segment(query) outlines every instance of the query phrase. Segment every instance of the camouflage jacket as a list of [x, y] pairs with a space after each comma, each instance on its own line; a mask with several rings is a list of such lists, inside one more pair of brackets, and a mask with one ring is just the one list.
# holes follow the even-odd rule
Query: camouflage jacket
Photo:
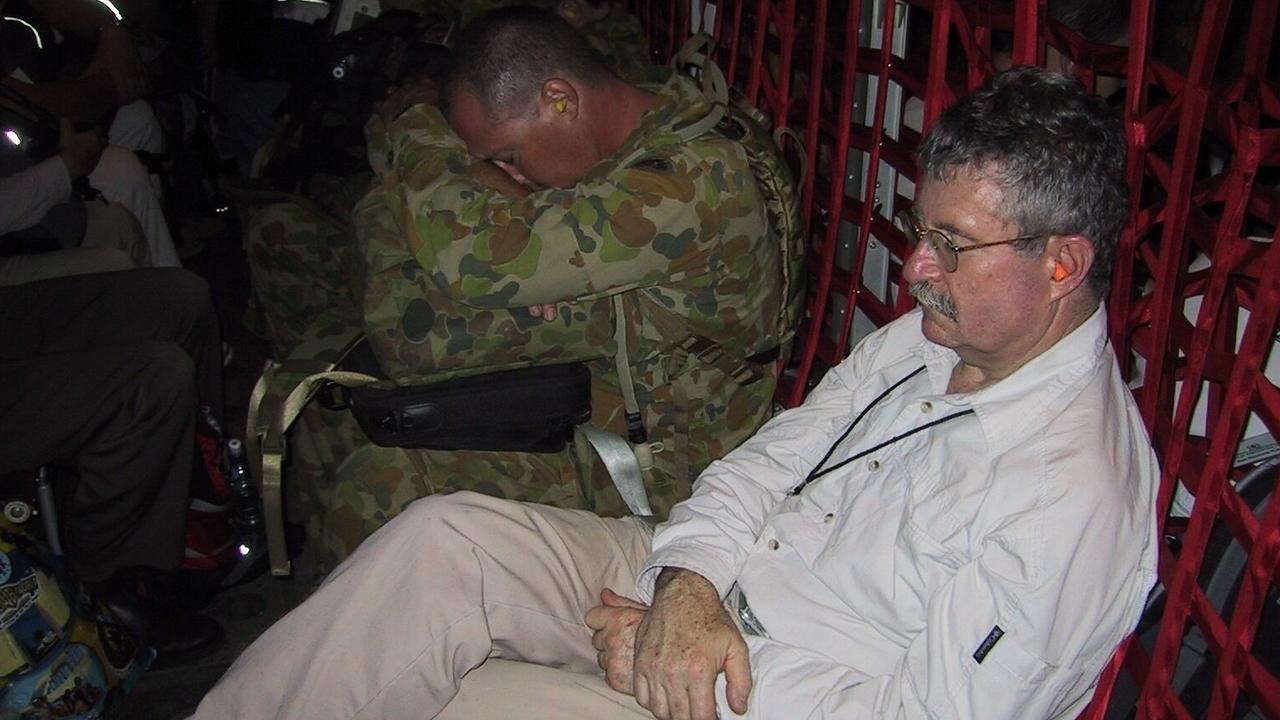
[[[366, 328], [379, 358], [398, 383], [422, 383], [457, 374], [571, 359], [587, 360], [596, 379], [593, 423], [618, 432], [623, 430], [611, 296], [622, 294], [631, 369], [649, 437], [664, 449], [656, 455], [655, 490], [661, 510], [688, 494], [690, 481], [701, 469], [749, 436], [768, 416], [776, 377], [775, 366], [766, 367], [763, 380], [740, 386], [721, 369], [672, 350], [689, 334], [716, 343], [730, 359], [742, 360], [777, 347], [793, 328], [781, 326], [783, 285], [779, 240], [770, 233], [766, 204], [742, 143], [712, 131], [690, 138], [682, 130], [709, 115], [709, 104], [692, 80], [678, 74], [657, 90], [654, 103], [619, 151], [593, 168], [575, 188], [543, 190], [524, 198], [504, 196], [470, 177], [466, 149], [434, 107], [414, 106], [391, 123], [372, 163], [381, 178], [356, 209], [356, 227], [363, 248], [401, 246], [401, 254], [376, 252], [369, 276], [413, 282], [422, 293], [379, 296], [376, 278], [365, 289]], [[528, 317], [526, 306], [557, 302], [562, 316], [552, 323]], [[382, 303], [381, 324], [371, 329], [370, 307]], [[403, 253], [412, 253], [418, 267], [409, 267]], [[450, 317], [448, 305], [467, 317]]]

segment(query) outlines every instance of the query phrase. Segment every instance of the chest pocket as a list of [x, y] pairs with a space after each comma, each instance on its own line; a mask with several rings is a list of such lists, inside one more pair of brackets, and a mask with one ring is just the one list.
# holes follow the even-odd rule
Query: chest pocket
[[957, 570], [972, 559], [972, 534], [973, 524], [985, 493], [984, 480], [970, 477], [965, 463], [939, 462], [935, 458], [965, 457], [954, 444], [935, 437], [921, 440], [927, 461], [903, 463], [904, 482], [909, 483], [903, 521], [899, 530], [896, 550], [899, 554], [899, 567], [911, 570], [902, 573], [902, 582], [908, 583], [911, 593], [923, 599], [931, 596], [936, 588], [950, 580]]

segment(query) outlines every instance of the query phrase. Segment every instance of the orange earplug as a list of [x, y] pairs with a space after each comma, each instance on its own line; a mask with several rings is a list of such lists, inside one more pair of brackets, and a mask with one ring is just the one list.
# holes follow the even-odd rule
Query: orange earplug
[[1053, 276], [1053, 280], [1060, 282], [1068, 278], [1069, 272], [1066, 267], [1060, 263], [1055, 263], [1055, 270]]

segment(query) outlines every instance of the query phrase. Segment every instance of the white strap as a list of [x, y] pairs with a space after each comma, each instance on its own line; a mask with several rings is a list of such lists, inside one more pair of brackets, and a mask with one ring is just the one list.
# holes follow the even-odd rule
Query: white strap
[[640, 461], [637, 455], [642, 451], [651, 451], [647, 444], [634, 447], [618, 435], [587, 424], [575, 427], [576, 443], [580, 459], [583, 459], [588, 445], [593, 449], [608, 472], [614, 485], [634, 516], [649, 517], [653, 514], [647, 498]]
[[625, 311], [621, 293], [612, 296], [612, 301], [615, 317], [615, 338], [616, 346], [615, 363], [619, 378], [619, 385], [623, 398], [626, 411], [633, 414], [638, 414], [640, 410], [635, 391], [635, 387], [630, 366]]
[[291, 564], [288, 558], [283, 523], [282, 479], [288, 430], [317, 391], [328, 381], [347, 387], [357, 387], [377, 382], [378, 378], [360, 373], [330, 370], [309, 375], [297, 384], [275, 411], [264, 434], [258, 439], [261, 458], [262, 499], [265, 519], [267, 543], [272, 575], [285, 577], [291, 573]]

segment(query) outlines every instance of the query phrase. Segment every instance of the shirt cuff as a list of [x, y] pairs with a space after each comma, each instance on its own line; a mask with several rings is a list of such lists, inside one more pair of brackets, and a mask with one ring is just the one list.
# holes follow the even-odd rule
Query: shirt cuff
[[699, 557], [694, 553], [674, 548], [669, 548], [652, 552], [636, 579], [636, 589], [642, 602], [652, 603], [656, 581], [661, 571], [668, 567], [684, 569], [698, 574], [712, 583], [722, 602], [734, 584], [734, 579], [729, 572], [715, 568], [705, 557]]

